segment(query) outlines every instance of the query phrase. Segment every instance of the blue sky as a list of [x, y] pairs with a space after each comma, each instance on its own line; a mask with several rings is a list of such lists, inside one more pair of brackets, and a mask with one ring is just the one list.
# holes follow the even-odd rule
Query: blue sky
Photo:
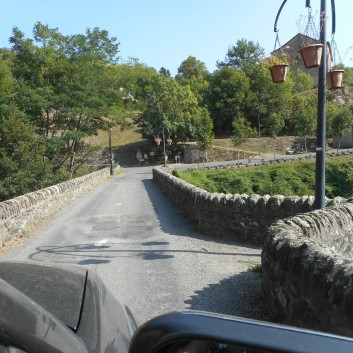
[[[243, 38], [257, 42], [269, 53], [273, 50], [276, 36], [273, 30], [274, 20], [283, 0], [99, 0], [7, 0], [2, 2], [0, 13], [0, 47], [10, 47], [8, 39], [11, 35], [13, 26], [17, 26], [27, 37], [31, 37], [34, 23], [38, 21], [52, 28], [58, 28], [64, 35], [84, 33], [87, 28], [97, 27], [109, 31], [110, 36], [116, 37], [120, 43], [120, 57], [125, 61], [132, 57], [138, 58], [142, 62], [159, 70], [162, 66], [170, 70], [174, 76], [180, 63], [191, 55], [205, 63], [209, 71], [215, 70], [216, 60], [223, 60], [229, 46], [235, 44], [237, 40]], [[346, 65], [353, 66], [353, 0], [336, 0], [336, 34], [335, 39], [342, 59]], [[306, 15], [305, 0], [288, 0], [282, 11], [278, 24], [280, 43], [284, 44], [306, 26], [297, 22], [301, 15]], [[331, 40], [331, 1], [327, 0], [329, 15], [327, 40]], [[313, 15], [317, 14], [321, 0], [311, 0]]]

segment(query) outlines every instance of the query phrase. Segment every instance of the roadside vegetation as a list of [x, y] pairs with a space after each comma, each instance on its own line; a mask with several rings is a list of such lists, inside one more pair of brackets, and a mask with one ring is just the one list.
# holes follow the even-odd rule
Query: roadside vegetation
[[[210, 192], [236, 194], [258, 194], [263, 195], [306, 196], [315, 194], [315, 160], [302, 160], [300, 161], [294, 161], [278, 164], [271, 164], [260, 166], [214, 170], [196, 169], [183, 172], [177, 172], [176, 175], [185, 181], [206, 190]], [[329, 158], [326, 164], [326, 196], [330, 198], [338, 196], [348, 198], [353, 196], [353, 157], [348, 156]]]

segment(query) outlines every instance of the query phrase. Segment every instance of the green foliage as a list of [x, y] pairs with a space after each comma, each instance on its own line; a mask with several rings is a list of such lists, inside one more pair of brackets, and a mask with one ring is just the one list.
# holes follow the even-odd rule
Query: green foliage
[[180, 176], [180, 174], [178, 170], [174, 169], [172, 172], [172, 175], [179, 178]]
[[166, 77], [160, 74], [157, 74], [147, 79], [143, 84], [144, 86], [142, 97], [145, 103], [140, 119], [143, 130], [145, 136], [152, 138], [160, 133], [162, 126], [168, 128], [173, 138], [174, 142], [183, 141], [196, 138], [200, 141], [205, 138], [207, 140], [210, 136], [201, 136], [199, 129], [202, 121], [207, 122], [204, 131], [208, 134], [212, 134], [212, 130], [208, 121], [209, 120], [207, 111], [199, 106], [196, 98], [188, 86], [181, 86], [175, 79]]
[[216, 132], [230, 135], [232, 130], [232, 123], [236, 115], [243, 113], [246, 109], [250, 87], [250, 80], [243, 71], [233, 67], [224, 66], [219, 70], [215, 71], [210, 83], [209, 94], [209, 108]]
[[343, 86], [346, 87], [352, 87], [353, 85], [353, 69], [348, 67], [345, 67], [344, 69], [343, 82]]
[[[244, 193], [249, 195], [254, 194], [264, 195], [305, 196], [315, 194], [315, 161], [294, 161], [279, 165], [268, 165], [259, 167], [245, 168], [237, 168], [229, 170], [192, 170], [179, 173], [179, 177], [186, 181], [210, 192], [218, 192], [234, 194], [240, 194]], [[332, 198], [338, 196], [348, 198], [353, 197], [353, 158], [347, 157], [338, 157], [328, 160], [326, 164], [326, 196]]]
[[317, 107], [317, 95], [308, 95], [310, 96], [302, 95], [296, 95], [293, 100], [293, 109], [292, 118], [295, 130], [296, 136], [304, 137], [313, 136], [316, 129]]
[[0, 201], [4, 200], [33, 191], [64, 180], [69, 175], [59, 176], [60, 172], [53, 176], [51, 164], [44, 161], [45, 143], [44, 139], [35, 135], [33, 129], [26, 121], [14, 106], [7, 107], [6, 117], [0, 118], [0, 182]]
[[224, 62], [217, 62], [219, 68], [226, 66], [231, 66], [237, 68], [242, 71], [248, 76], [252, 78], [256, 71], [255, 69], [259, 64], [264, 56], [264, 50], [259, 44], [252, 41], [247, 41], [246, 39], [242, 39], [237, 41], [235, 46], [230, 46], [226, 55]]
[[178, 73], [175, 78], [182, 86], [189, 85], [191, 90], [197, 99], [200, 105], [204, 107], [206, 104], [209, 82], [211, 76], [209, 72], [208, 72], [204, 63], [196, 59], [195, 57], [190, 56], [182, 62], [178, 69]]
[[243, 143], [246, 139], [253, 137], [256, 135], [256, 130], [250, 126], [250, 123], [242, 116], [237, 116], [233, 121], [232, 125], [233, 127], [233, 132], [232, 141], [234, 145], [234, 146], [238, 146]]
[[205, 151], [209, 149], [213, 144], [214, 138], [213, 127], [213, 123], [210, 117], [209, 112], [205, 109], [203, 109], [203, 113], [201, 117], [196, 121], [196, 127], [195, 138], [200, 150]]
[[270, 114], [267, 120], [267, 129], [269, 133], [272, 138], [276, 138], [279, 132], [283, 129], [284, 125], [284, 120], [282, 116], [279, 114], [274, 112]]
[[250, 270], [254, 272], [261, 277], [262, 277], [262, 264], [256, 261], [253, 261], [249, 260], [247, 261], [239, 261], [242, 263], [248, 266]]
[[308, 74], [298, 69], [295, 75], [292, 76], [294, 81], [295, 86], [294, 87], [295, 91], [299, 93], [307, 91], [313, 88], [314, 86], [313, 78]]
[[46, 156], [58, 169], [65, 167], [71, 172], [75, 169], [74, 164], [85, 159], [92, 148], [87, 144], [87, 138], [97, 134], [99, 130], [107, 127], [108, 122], [113, 125], [121, 123], [122, 114], [110, 115], [117, 110], [111, 109], [119, 98], [115, 80], [110, 76], [111, 71], [107, 64], [114, 64], [117, 58], [118, 46], [115, 38], [109, 38], [107, 31], [102, 31], [97, 28], [87, 30], [85, 35], [62, 36], [57, 29], [52, 29], [38, 22], [34, 27], [33, 33], [34, 39], [25, 39], [23, 33], [14, 27], [13, 35], [10, 39], [15, 54], [13, 70], [13, 74], [17, 81], [16, 88], [16, 103], [19, 108], [27, 113], [36, 132], [46, 138], [47, 147]]
[[345, 134], [351, 130], [352, 130], [353, 121], [353, 117], [351, 109], [348, 107], [341, 107], [335, 115], [333, 116], [332, 121], [331, 131], [333, 135], [333, 136], [337, 136], [340, 138]]
[[260, 167], [248, 168], [236, 168], [231, 170], [223, 171], [215, 170], [211, 171], [197, 170], [184, 172], [180, 173], [182, 179], [210, 192], [220, 192], [234, 194], [255, 194], [266, 195], [264, 194], [274, 195], [279, 194], [287, 196], [297, 195], [301, 196], [306, 195], [313, 195], [315, 187], [315, 175], [314, 171], [315, 167], [313, 163], [305, 161], [298, 163], [287, 163], [284, 165], [268, 165]]
[[353, 196], [353, 164], [352, 160], [344, 159], [343, 161], [339, 162], [335, 160], [330, 162], [326, 171], [327, 186], [326, 187], [326, 196], [330, 198], [337, 196], [347, 197], [348, 198]]

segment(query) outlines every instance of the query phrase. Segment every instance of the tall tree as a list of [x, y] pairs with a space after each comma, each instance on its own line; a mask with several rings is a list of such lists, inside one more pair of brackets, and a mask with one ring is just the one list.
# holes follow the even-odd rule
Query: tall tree
[[264, 49], [257, 43], [243, 39], [237, 41], [235, 45], [229, 47], [225, 60], [217, 63], [219, 68], [230, 67], [238, 69], [248, 78], [249, 86], [245, 107], [241, 109], [247, 120], [251, 122], [252, 126], [258, 126], [258, 134], [261, 135], [261, 130], [266, 124], [267, 117], [272, 113], [279, 112], [283, 117], [289, 118], [293, 88], [294, 84], [289, 74], [285, 83], [278, 85], [273, 84], [269, 71], [264, 62]]
[[246, 120], [244, 116], [240, 115], [236, 116], [232, 123], [233, 129], [232, 141], [234, 146], [238, 147], [238, 151], [237, 158], [239, 163], [240, 148], [240, 145], [245, 142], [248, 138], [253, 137], [256, 135], [256, 130], [250, 126], [250, 122]]
[[175, 142], [180, 141], [186, 141], [197, 137], [197, 130], [200, 124], [201, 119], [208, 116], [203, 109], [198, 106], [197, 100], [188, 86], [182, 86], [173, 78], [168, 78], [163, 75], [157, 74], [144, 82], [144, 94], [142, 98], [145, 102], [145, 106], [140, 118], [144, 133], [147, 137], [152, 137], [157, 134], [163, 125], [168, 128]]
[[29, 115], [31, 121], [37, 133], [45, 136], [47, 143], [46, 156], [59, 168], [65, 164], [70, 172], [74, 171], [74, 160], [77, 166], [83, 163], [91, 148], [87, 142], [87, 137], [97, 134], [98, 130], [103, 129], [109, 124], [117, 124], [122, 115], [115, 116], [114, 104], [119, 97], [118, 88], [109, 75], [109, 65], [116, 62], [118, 51], [118, 45], [115, 38], [110, 38], [107, 31], [102, 31], [97, 28], [87, 30], [85, 35], [62, 36], [57, 29], [51, 29], [39, 22], [35, 24], [33, 32], [34, 40], [25, 38], [23, 33], [15, 27], [10, 41], [13, 45], [12, 49], [15, 54], [15, 62], [13, 73], [18, 82], [16, 95], [18, 106]]
[[229, 47], [224, 62], [217, 62], [218, 67], [221, 68], [225, 66], [231, 66], [243, 71], [247, 75], [251, 78], [256, 74], [256, 68], [261, 62], [264, 56], [265, 51], [259, 44], [252, 41], [247, 41], [246, 39], [242, 39], [237, 41], [235, 45]]
[[313, 78], [308, 74], [298, 69], [296, 73], [292, 75], [294, 82], [295, 86], [294, 87], [295, 91], [299, 93], [304, 92], [313, 88], [314, 86]]
[[294, 124], [294, 130], [296, 135], [304, 138], [304, 147], [306, 153], [307, 151], [307, 138], [314, 135], [316, 130], [317, 120], [317, 95], [305, 96], [307, 95], [298, 95], [298, 94], [294, 96], [293, 103], [292, 114], [291, 118]]
[[332, 123], [331, 131], [333, 136], [338, 138], [338, 142], [337, 153], [340, 148], [341, 138], [347, 133], [352, 130], [353, 121], [353, 117], [351, 107], [341, 107], [337, 113], [333, 116]]
[[207, 154], [207, 150], [211, 148], [214, 140], [213, 125], [212, 119], [210, 118], [209, 113], [204, 107], [203, 110], [201, 117], [197, 120], [196, 125], [196, 131], [195, 135], [196, 141], [198, 146], [201, 151], [205, 151]]
[[285, 124], [283, 117], [279, 114], [274, 112], [269, 115], [269, 116], [267, 120], [267, 129], [270, 135], [273, 140], [274, 150], [274, 160], [276, 157], [275, 158], [276, 145], [276, 139], [279, 133], [283, 128]]
[[250, 83], [249, 79], [243, 71], [233, 67], [224, 66], [223, 68], [215, 71], [210, 83], [209, 94], [209, 109], [213, 123], [214, 121], [215, 132], [220, 134], [231, 135], [232, 131], [232, 124], [234, 117], [240, 113], [245, 112], [248, 98], [250, 93]]
[[161, 67], [161, 70], [160, 68], [159, 73], [167, 77], [171, 77], [171, 74], [169, 70], [163, 67]]
[[182, 85], [189, 85], [191, 90], [196, 97], [200, 105], [206, 106], [207, 93], [208, 91], [210, 76], [211, 76], [206, 67], [204, 63], [192, 56], [190, 56], [182, 62], [178, 69], [178, 72], [175, 78]]

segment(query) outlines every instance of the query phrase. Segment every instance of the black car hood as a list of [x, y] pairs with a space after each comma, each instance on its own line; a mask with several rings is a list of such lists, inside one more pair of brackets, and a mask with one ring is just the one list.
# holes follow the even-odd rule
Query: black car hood
[[87, 274], [87, 270], [79, 267], [53, 267], [42, 263], [38, 264], [26, 262], [0, 262], [0, 278], [1, 278], [33, 300], [55, 316], [71, 329], [76, 330], [78, 326], [83, 303], [84, 293]]

